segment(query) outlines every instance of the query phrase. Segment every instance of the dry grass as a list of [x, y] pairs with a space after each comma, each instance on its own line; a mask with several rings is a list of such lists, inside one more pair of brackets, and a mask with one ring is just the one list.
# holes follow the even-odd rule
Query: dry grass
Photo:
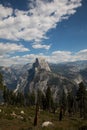
[[[87, 126], [87, 121], [74, 116], [70, 118], [70, 117], [65, 116], [61, 122], [59, 121], [58, 120], [58, 113], [55, 114], [55, 115], [52, 113], [50, 113], [46, 111], [40, 111], [40, 112], [38, 116], [38, 123], [37, 127], [34, 127], [33, 124], [34, 116], [35, 112], [35, 108], [34, 107], [28, 108], [29, 107], [23, 108], [25, 107], [21, 108], [10, 106], [11, 107], [2, 106], [0, 108], [2, 111], [0, 113], [0, 130], [78, 130], [78, 127], [83, 126]], [[50, 127], [44, 128], [41, 127], [41, 126], [44, 121], [49, 121], [53, 122], [54, 125]], [[18, 116], [22, 116], [24, 118], [22, 119], [16, 117], [12, 117], [11, 114], [14, 111]], [[24, 112], [24, 114], [21, 114], [20, 111], [23, 110]]]

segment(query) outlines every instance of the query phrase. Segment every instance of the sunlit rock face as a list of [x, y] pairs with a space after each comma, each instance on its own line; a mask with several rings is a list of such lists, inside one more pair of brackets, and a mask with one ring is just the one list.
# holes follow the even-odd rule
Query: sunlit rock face
[[30, 70], [29, 68], [27, 75], [23, 76], [21, 76], [16, 89], [16, 93], [17, 91], [21, 91], [25, 93], [35, 91], [36, 93], [38, 89], [42, 91], [44, 94], [46, 90], [48, 86], [49, 86], [52, 91], [53, 95], [53, 97], [56, 99], [58, 99], [60, 95], [61, 95], [63, 90], [65, 90], [66, 94], [69, 91], [73, 90], [73, 93], [76, 89], [75, 83], [74, 83], [70, 81], [65, 77], [62, 76], [58, 74], [53, 73], [50, 68], [48, 64], [44, 59], [40, 58], [41, 59], [36, 58], [36, 59], [31, 68]]
[[15, 94], [17, 92], [21, 92], [25, 93], [32, 92], [34, 89], [35, 93], [39, 88], [44, 94], [48, 86], [50, 86], [51, 89], [54, 97], [55, 99], [59, 99], [59, 97], [62, 93], [63, 89], [67, 95], [68, 91], [71, 91], [76, 92], [77, 88], [78, 90], [78, 85], [81, 81], [85, 81], [87, 84], [87, 63], [86, 61], [82, 62], [67, 63], [63, 64], [49, 64], [44, 60], [46, 59], [40, 58], [36, 58], [34, 63], [33, 64], [29, 63], [24, 65], [14, 65], [10, 67], [0, 67], [0, 71], [3, 75], [4, 79], [4, 82], [8, 88], [14, 90]]
[[45, 59], [41, 58], [36, 58], [36, 60], [34, 64], [33, 63], [33, 67], [37, 70], [43, 69], [47, 71], [51, 71], [49, 66], [47, 62], [46, 63]]

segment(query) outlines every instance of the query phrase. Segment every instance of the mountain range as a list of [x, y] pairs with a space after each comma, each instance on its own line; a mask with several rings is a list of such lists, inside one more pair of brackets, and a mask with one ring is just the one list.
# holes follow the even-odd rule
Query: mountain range
[[86, 83], [87, 83], [87, 61], [78, 61], [74, 62], [70, 62], [58, 64], [50, 64], [50, 68], [51, 68], [53, 72], [57, 74], [57, 73], [67, 78], [72, 81], [75, 81], [77, 84], [81, 82], [82, 81]]
[[86, 84], [87, 82], [87, 61], [70, 62], [66, 63], [56, 64], [48, 64], [44, 59], [40, 58], [36, 58], [35, 62], [33, 64], [29, 63], [24, 65], [13, 65], [9, 67], [0, 67], [0, 71], [3, 75], [4, 79], [4, 84], [10, 89], [15, 91], [13, 92], [21, 92], [26, 93], [29, 91], [36, 91], [39, 89], [44, 93], [49, 85], [53, 93], [54, 97], [54, 98], [58, 98], [61, 94], [63, 90], [67, 93], [67, 92], [72, 90], [74, 94], [78, 88], [78, 83], [81, 83], [79, 82], [84, 81]]

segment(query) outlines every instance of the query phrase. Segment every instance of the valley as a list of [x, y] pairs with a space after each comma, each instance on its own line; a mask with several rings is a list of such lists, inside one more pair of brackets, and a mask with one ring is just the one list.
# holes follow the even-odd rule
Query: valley
[[[11, 129], [20, 130], [82, 130], [86, 130], [87, 126], [87, 72], [87, 61], [58, 64], [48, 64], [45, 60], [37, 58], [33, 64], [27, 63], [29, 64], [23, 65], [13, 65], [10, 67], [0, 67], [0, 74], [1, 72], [0, 81], [0, 118], [1, 120], [0, 125], [0, 129], [3, 130], [13, 130]], [[46, 127], [42, 127], [43, 122], [50, 122], [51, 125], [49, 125]]]

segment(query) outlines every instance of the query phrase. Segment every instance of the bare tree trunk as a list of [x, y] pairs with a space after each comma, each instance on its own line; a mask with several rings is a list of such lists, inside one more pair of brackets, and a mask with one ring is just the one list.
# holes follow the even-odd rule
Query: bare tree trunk
[[36, 107], [36, 109], [34, 121], [34, 126], [37, 126], [38, 120], [38, 115], [39, 107], [37, 102]]

